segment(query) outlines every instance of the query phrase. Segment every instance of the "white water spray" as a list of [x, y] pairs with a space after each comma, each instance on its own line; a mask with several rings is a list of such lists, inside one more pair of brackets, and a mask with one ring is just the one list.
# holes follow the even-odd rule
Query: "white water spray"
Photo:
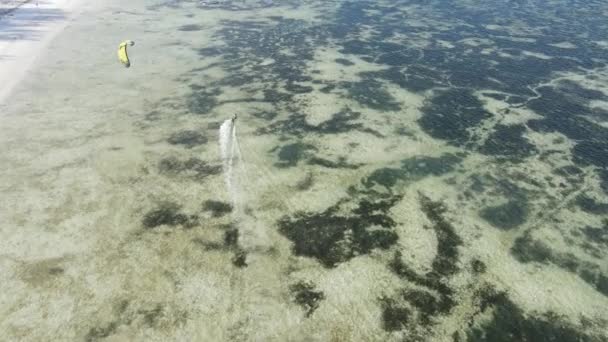
[[226, 187], [233, 208], [232, 215], [232, 222], [239, 231], [238, 246], [244, 250], [270, 250], [272, 243], [268, 235], [266, 226], [262, 224], [255, 218], [250, 215], [248, 210], [245, 210], [250, 195], [251, 185], [250, 180], [246, 166], [242, 159], [242, 155], [237, 136], [236, 127], [236, 116], [223, 122], [219, 130], [219, 144]]
[[220, 152], [223, 164], [223, 169], [225, 181], [231, 203], [235, 212], [239, 214], [240, 206], [240, 201], [236, 173], [236, 167], [240, 166], [242, 162], [240, 147], [238, 143], [236, 132], [236, 115], [231, 119], [224, 121], [220, 127], [219, 134], [219, 140]]

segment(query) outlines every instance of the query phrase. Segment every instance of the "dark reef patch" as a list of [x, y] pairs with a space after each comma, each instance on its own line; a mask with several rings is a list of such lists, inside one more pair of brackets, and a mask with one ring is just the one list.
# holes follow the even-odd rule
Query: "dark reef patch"
[[527, 203], [522, 201], [510, 200], [507, 203], [495, 206], [486, 207], [479, 212], [480, 217], [481, 217], [495, 227], [504, 230], [509, 230], [517, 227], [525, 223], [528, 215]]
[[314, 177], [311, 172], [307, 173], [305, 177], [296, 184], [296, 189], [300, 191], [304, 191], [309, 189], [313, 186], [314, 182]]
[[196, 131], [188, 130], [177, 132], [170, 136], [167, 140], [170, 144], [175, 145], [183, 145], [187, 148], [191, 148], [195, 146], [207, 143], [208, 139], [200, 133]]
[[350, 66], [355, 65], [355, 63], [347, 59], [343, 58], [339, 58], [335, 59], [335, 62], [342, 65], [346, 66]]
[[456, 165], [462, 161], [462, 156], [449, 153], [447, 153], [438, 157], [418, 156], [403, 160], [400, 168], [384, 168], [378, 169], [371, 173], [363, 182], [364, 187], [370, 188], [377, 184], [386, 188], [391, 188], [399, 181], [405, 181], [414, 182], [428, 176], [438, 176], [453, 171]]
[[340, 82], [339, 87], [346, 90], [349, 97], [363, 106], [382, 111], [396, 111], [400, 110], [401, 106], [391, 94], [386, 91], [381, 83], [370, 78], [357, 82]]
[[238, 230], [234, 228], [228, 228], [223, 235], [223, 239], [219, 241], [206, 240], [201, 238], [196, 238], [192, 239], [192, 242], [200, 246], [206, 251], [233, 251], [238, 250]]
[[457, 234], [455, 229], [449, 221], [444, 217], [447, 210], [446, 206], [441, 202], [433, 201], [420, 193], [420, 199], [421, 209], [432, 223], [432, 227], [436, 234], [438, 243], [437, 248], [437, 253], [432, 264], [433, 272], [441, 276], [450, 276], [458, 271], [458, 262], [459, 256], [458, 247], [462, 245], [462, 240]]
[[411, 310], [404, 306], [397, 303], [394, 299], [388, 298], [381, 298], [382, 316], [382, 326], [384, 330], [389, 331], [397, 331], [401, 330], [405, 328], [411, 315]]
[[119, 326], [119, 322], [113, 321], [105, 325], [97, 327], [91, 328], [85, 336], [84, 339], [87, 342], [94, 342], [102, 340], [114, 334]]
[[316, 165], [321, 166], [326, 168], [339, 169], [337, 168], [346, 169], [356, 169], [363, 165], [361, 164], [352, 164], [348, 163], [345, 157], [339, 157], [337, 161], [333, 161], [326, 159], [318, 157], [313, 157], [308, 160], [308, 165]]
[[600, 179], [600, 186], [603, 192], [607, 195], [608, 195], [608, 168], [606, 168], [604, 169], [598, 170], [598, 175]]
[[[316, 148], [312, 145], [298, 142], [290, 144], [280, 147], [278, 154], [279, 162], [274, 165], [282, 168], [289, 167], [293, 167], [297, 165], [300, 161], [304, 159], [308, 156], [310, 151], [316, 151]], [[274, 148], [271, 152], [273, 152], [278, 148]]]
[[352, 122], [360, 118], [361, 113], [352, 111], [350, 109], [346, 109], [334, 114], [329, 120], [323, 122], [318, 125], [310, 125], [306, 120], [306, 116], [302, 114], [292, 114], [288, 119], [276, 121], [269, 125], [258, 130], [258, 134], [277, 134], [283, 136], [290, 135], [298, 137], [303, 137], [306, 133], [327, 134], [335, 134], [346, 133], [350, 131], [358, 131], [371, 134], [377, 137], [382, 137], [381, 134], [369, 128], [364, 127], [361, 123]]
[[192, 158], [185, 160], [181, 160], [173, 156], [170, 156], [159, 161], [158, 167], [160, 173], [173, 176], [181, 175], [182, 176], [191, 177], [197, 180], [202, 180], [209, 176], [216, 175], [222, 172], [222, 168], [221, 165], [210, 165], [198, 158]]
[[522, 125], [494, 125], [494, 131], [479, 149], [480, 152], [487, 155], [502, 157], [509, 157], [510, 160], [517, 161], [534, 154], [537, 152], [536, 147], [527, 140], [523, 135], [527, 129]]
[[586, 119], [595, 115], [588, 105], [588, 99], [578, 97], [575, 93], [569, 93], [553, 87], [542, 87], [537, 90], [541, 96], [528, 102], [528, 107], [544, 118], [530, 121], [527, 126], [539, 132], [558, 132], [577, 142], [573, 150], [575, 162], [582, 165], [594, 165], [604, 168], [608, 167], [608, 129]]
[[432, 318], [442, 311], [445, 312], [445, 308], [441, 307], [445, 304], [434, 295], [427, 291], [421, 290], [411, 290], [404, 290], [402, 294], [404, 299], [417, 309], [418, 314], [417, 319], [422, 325], [427, 326], [432, 324]]
[[582, 230], [582, 232], [589, 242], [593, 244], [602, 245], [606, 248], [608, 245], [608, 219], [605, 219], [602, 226], [598, 227], [589, 226], [585, 226]]
[[582, 248], [584, 252], [600, 260], [606, 255], [606, 247], [608, 247], [608, 219], [604, 219], [600, 226], [595, 226], [587, 225], [577, 230], [571, 231], [571, 236], [574, 238], [566, 238], [569, 243], [575, 243]]
[[196, 238], [191, 241], [203, 248], [203, 250], [208, 251], [221, 251], [225, 250], [225, 246], [221, 243], [216, 241], [208, 241], [200, 238]]
[[420, 204], [424, 213], [432, 224], [432, 228], [436, 234], [438, 243], [437, 252], [432, 263], [432, 270], [424, 274], [419, 274], [404, 262], [401, 253], [398, 249], [388, 265], [390, 270], [398, 276], [414, 284], [425, 288], [430, 291], [405, 289], [402, 293], [402, 298], [412, 306], [416, 308], [417, 315], [415, 321], [423, 326], [431, 326], [435, 317], [448, 314], [456, 304], [454, 298], [454, 291], [447, 283], [450, 277], [458, 271], [459, 253], [458, 249], [463, 243], [460, 237], [456, 234], [456, 230], [445, 217], [446, 207], [442, 202], [435, 202], [420, 193]]
[[253, 112], [252, 114], [254, 117], [268, 121], [270, 121], [274, 120], [277, 116], [278, 115], [277, 112], [271, 111], [256, 111], [258, 112]]
[[322, 212], [317, 213], [303, 212], [297, 213], [291, 217], [284, 217], [278, 221], [279, 232], [293, 242], [293, 252], [297, 255], [315, 258], [326, 267], [335, 267], [338, 263], [345, 262], [358, 255], [367, 253], [376, 248], [387, 249], [397, 241], [398, 237], [393, 229], [397, 223], [388, 215], [388, 211], [400, 200], [401, 196], [393, 196], [387, 199], [372, 201], [365, 199], [360, 200], [357, 207], [348, 214], [340, 214], [340, 202]]
[[235, 228], [231, 228], [227, 230], [226, 230], [224, 234], [224, 246], [228, 248], [234, 248], [238, 246], [239, 231]]
[[235, 267], [239, 268], [243, 268], [248, 266], [247, 261], [247, 252], [240, 247], [238, 243], [239, 237], [239, 230], [232, 225], [228, 225], [229, 228], [224, 232], [223, 245], [220, 245], [216, 243], [202, 242], [198, 242], [206, 249], [214, 249], [231, 251], [234, 254], [231, 258], [231, 262]]
[[183, 25], [178, 28], [179, 31], [183, 31], [187, 32], [192, 31], [199, 31], [203, 29], [204, 28], [200, 25], [196, 24], [186, 24], [188, 25]]
[[293, 298], [294, 302], [302, 307], [305, 311], [305, 316], [310, 317], [315, 310], [319, 307], [321, 301], [325, 299], [325, 294], [321, 291], [317, 291], [314, 284], [311, 282], [300, 281], [288, 287], [294, 299]]
[[230, 213], [233, 209], [231, 204], [219, 201], [213, 200], [206, 200], [203, 204], [203, 210], [211, 212], [212, 216], [215, 217], [220, 217]]
[[158, 303], [152, 307], [148, 308], [144, 308], [137, 311], [142, 317], [145, 324], [150, 327], [154, 327], [162, 316], [163, 314], [163, 304]]
[[234, 253], [233, 257], [231, 259], [232, 264], [236, 267], [239, 268], [243, 268], [248, 266], [246, 259], [247, 257], [247, 253], [243, 250], [239, 248], [237, 248]]
[[584, 173], [581, 169], [576, 166], [572, 165], [567, 165], [554, 169], [553, 169], [552, 173], [559, 176], [564, 177], [567, 182], [578, 187], [583, 183], [585, 178]]
[[554, 251], [544, 243], [533, 238], [526, 234], [516, 239], [511, 249], [511, 253], [519, 262], [526, 263], [534, 262], [547, 264], [551, 263], [569, 272], [576, 274], [583, 280], [593, 287], [599, 292], [608, 296], [608, 277], [601, 273], [600, 267], [592, 263], [581, 260], [571, 253]]
[[599, 342], [603, 340], [601, 337], [592, 335], [583, 328], [570, 323], [567, 318], [550, 311], [545, 313], [527, 313], [513, 303], [504, 292], [499, 292], [491, 288], [480, 291], [479, 298], [480, 313], [492, 312], [490, 317], [474, 321], [466, 332], [467, 342], [503, 342], [519, 341], [550, 342], [554, 341], [573, 342]]
[[115, 334], [120, 326], [130, 326], [135, 321], [140, 321], [145, 325], [149, 327], [154, 327], [163, 313], [163, 304], [157, 303], [152, 307], [147, 307], [139, 309], [133, 313], [128, 314], [127, 309], [129, 308], [130, 304], [128, 300], [121, 300], [113, 306], [113, 311], [115, 316], [113, 320], [107, 323], [90, 329], [84, 337], [84, 340], [92, 342], [103, 340]]
[[491, 114], [485, 110], [480, 100], [469, 90], [456, 88], [453, 88], [439, 93], [428, 100], [422, 109], [423, 115], [418, 121], [422, 129], [432, 137], [448, 141], [452, 145], [465, 147], [470, 141], [472, 136], [469, 130], [478, 125], [484, 120], [491, 117]]
[[142, 221], [144, 228], [149, 229], [155, 228], [162, 225], [173, 226], [183, 226], [187, 228], [190, 228], [198, 224], [198, 217], [195, 215], [187, 215], [181, 212], [180, 211], [181, 207], [175, 203], [171, 202], [163, 202], [158, 204], [156, 208], [146, 213]]
[[[608, 142], [605, 140], [601, 141], [593, 140], [588, 140], [586, 141], [582, 141], [577, 143], [573, 150], [575, 156], [574, 161], [577, 163], [585, 165], [593, 165], [604, 168], [608, 168]], [[608, 128], [605, 133], [604, 138], [608, 138]]]
[[473, 259], [471, 262], [471, 267], [474, 273], [477, 274], [482, 274], [486, 272], [487, 268], [487, 267], [485, 264], [485, 263], [478, 259]]
[[525, 235], [516, 239], [511, 249], [511, 254], [519, 261], [523, 263], [536, 262], [548, 262], [552, 260], [553, 256], [552, 251], [546, 245], [539, 241], [531, 239], [528, 235]]
[[593, 100], [604, 100], [607, 98], [603, 92], [596, 90], [585, 88], [579, 84], [573, 81], [569, 80], [562, 80], [558, 82], [558, 87], [560, 91], [568, 94], [569, 96], [588, 101]]
[[201, 89], [198, 90], [194, 90], [189, 96], [187, 100], [187, 107], [190, 113], [197, 114], [201, 115], [208, 114], [219, 104], [216, 97], [222, 93], [219, 89], [215, 89], [208, 91]]
[[579, 195], [575, 200], [576, 205], [580, 207], [585, 212], [597, 215], [603, 215], [608, 214], [608, 203], [599, 202], [594, 199], [584, 195]]

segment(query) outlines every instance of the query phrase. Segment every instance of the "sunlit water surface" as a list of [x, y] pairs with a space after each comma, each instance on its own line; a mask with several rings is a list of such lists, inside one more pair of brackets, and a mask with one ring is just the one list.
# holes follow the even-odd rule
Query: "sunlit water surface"
[[[268, 1], [110, 1], [102, 5], [84, 5], [4, 106], [0, 125], [0, 330], [5, 340], [168, 341], [607, 341], [608, 324], [608, 7], [604, 1]], [[137, 42], [129, 49], [132, 66], [124, 69], [116, 59], [116, 47], [125, 38]], [[220, 137], [220, 124], [238, 114], [233, 133]], [[241, 147], [221, 156], [221, 141]]]

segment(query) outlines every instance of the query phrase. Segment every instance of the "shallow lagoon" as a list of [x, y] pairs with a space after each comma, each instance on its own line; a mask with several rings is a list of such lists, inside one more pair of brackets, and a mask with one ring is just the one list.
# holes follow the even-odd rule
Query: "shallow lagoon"
[[[2, 108], [0, 168], [1, 290], [0, 326], [9, 340], [61, 340], [362, 341], [605, 341], [608, 337], [608, 145], [608, 11], [602, 1], [492, 1], [481, 4], [470, 1], [245, 1], [161, 1], [89, 5], [52, 44], [47, 55]], [[235, 167], [233, 194], [227, 191], [218, 144], [219, 124], [236, 113], [242, 159]], [[115, 45], [127, 38], [135, 40], [130, 70], [115, 62]]]

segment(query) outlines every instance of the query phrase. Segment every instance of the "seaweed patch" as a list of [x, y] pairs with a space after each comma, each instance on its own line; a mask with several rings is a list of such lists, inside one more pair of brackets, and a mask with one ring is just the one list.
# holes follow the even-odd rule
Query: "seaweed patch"
[[477, 126], [484, 120], [490, 118], [491, 114], [485, 110], [480, 100], [469, 90], [456, 88], [440, 92], [429, 100], [422, 109], [423, 115], [418, 121], [422, 129], [431, 136], [440, 139], [445, 140], [454, 145], [464, 147], [471, 141], [473, 137], [470, 128]]
[[479, 151], [484, 154], [501, 157], [506, 157], [513, 161], [519, 161], [538, 152], [537, 151], [536, 147], [526, 139], [523, 135], [526, 131], [523, 125], [494, 125], [494, 131], [483, 144], [479, 147]]
[[114, 334], [119, 326], [119, 322], [113, 321], [105, 325], [91, 328], [87, 333], [83, 339], [87, 342], [94, 342], [99, 341], [108, 337]]
[[481, 217], [495, 227], [504, 230], [509, 230], [517, 227], [525, 223], [528, 215], [527, 203], [525, 202], [515, 200], [511, 200], [506, 203], [500, 205], [487, 207], [483, 209], [479, 212], [480, 217]]
[[196, 24], [185, 24], [187, 25], [183, 25], [178, 28], [179, 31], [183, 31], [187, 32], [192, 31], [199, 31], [203, 29], [204, 28], [200, 25]]
[[187, 100], [187, 107], [190, 113], [201, 115], [205, 115], [210, 113], [219, 103], [217, 98], [222, 92], [218, 89], [214, 89], [209, 91], [203, 90], [196, 90], [192, 92], [189, 96]]
[[420, 202], [422, 210], [432, 223], [432, 227], [436, 234], [438, 243], [436, 256], [432, 263], [433, 271], [441, 276], [450, 276], [458, 271], [458, 265], [459, 254], [458, 247], [463, 244], [462, 240], [458, 235], [452, 224], [444, 217], [447, 210], [446, 206], [441, 202], [433, 201], [420, 193]]
[[198, 216], [194, 215], [186, 215], [180, 211], [181, 207], [173, 202], [160, 202], [156, 208], [151, 210], [145, 214], [142, 223], [145, 229], [150, 229], [165, 225], [168, 226], [182, 226], [186, 228], [190, 228], [198, 224]]
[[223, 202], [214, 200], [207, 200], [203, 202], [203, 210], [206, 211], [211, 212], [212, 216], [215, 217], [220, 217], [232, 212], [232, 207], [233, 206], [228, 203]]
[[600, 202], [590, 197], [583, 195], [579, 195], [575, 200], [576, 205], [580, 207], [585, 212], [597, 215], [603, 215], [608, 214], [608, 203]]
[[319, 306], [321, 301], [325, 299], [325, 295], [322, 291], [318, 291], [313, 283], [304, 281], [300, 281], [288, 287], [293, 297], [294, 302], [302, 307], [305, 311], [305, 316], [310, 317]]
[[237, 248], [234, 253], [233, 257], [231, 259], [233, 265], [238, 268], [243, 268], [248, 266], [247, 261], [247, 253], [243, 250], [239, 248]]
[[[281, 168], [290, 167], [296, 166], [301, 160], [306, 158], [309, 154], [309, 151], [316, 151], [316, 147], [312, 145], [298, 142], [282, 146], [278, 151], [279, 162], [274, 165]], [[271, 152], [276, 150], [276, 148], [271, 151]]]
[[581, 260], [571, 253], [559, 252], [553, 250], [543, 242], [531, 238], [528, 233], [516, 239], [511, 249], [511, 254], [519, 261], [523, 263], [537, 262], [540, 263], [551, 263], [569, 272], [576, 274], [583, 280], [593, 287], [599, 292], [608, 297], [608, 277], [603, 274], [599, 266], [589, 262]]
[[475, 275], [476, 274], [482, 274], [486, 272], [487, 268], [486, 264], [480, 260], [478, 259], [473, 259], [471, 262], [471, 267]]
[[296, 184], [296, 189], [300, 191], [304, 191], [309, 189], [313, 186], [314, 182], [314, 178], [312, 173], [308, 172], [305, 177]]
[[177, 132], [170, 136], [167, 140], [170, 144], [175, 145], [182, 145], [187, 148], [192, 148], [198, 145], [204, 144], [208, 142], [208, 139], [200, 133], [196, 131], [188, 130]]
[[384, 330], [389, 331], [397, 331], [401, 330], [407, 326], [409, 319], [411, 315], [411, 310], [404, 306], [397, 303], [394, 299], [388, 298], [381, 298], [382, 318], [382, 326]]
[[478, 293], [480, 313], [490, 312], [492, 314], [486, 319], [474, 319], [466, 332], [467, 341], [471, 342], [534, 341], [553, 341], [576, 342], [582, 341], [599, 342], [603, 340], [600, 336], [593, 335], [588, 330], [570, 323], [567, 318], [550, 311], [543, 313], [527, 313], [513, 303], [505, 293], [489, 288]]
[[359, 82], [341, 82], [339, 85], [340, 88], [346, 89], [349, 97], [363, 106], [382, 111], [396, 111], [400, 110], [401, 106], [391, 94], [386, 91], [381, 83], [370, 78], [371, 79], [365, 79]]
[[330, 119], [317, 125], [311, 125], [306, 120], [306, 116], [302, 114], [292, 114], [287, 120], [280, 120], [258, 130], [258, 134], [268, 134], [291, 135], [298, 137], [303, 137], [305, 133], [328, 134], [334, 134], [345, 133], [353, 130], [371, 134], [377, 137], [383, 137], [380, 133], [364, 126], [363, 124], [353, 122], [361, 117], [361, 113], [353, 111], [349, 109], [345, 109], [332, 115]]
[[354, 164], [348, 163], [345, 157], [339, 157], [337, 161], [333, 161], [326, 159], [318, 157], [313, 157], [308, 160], [308, 165], [317, 165], [322, 167], [335, 169], [339, 168], [344, 169], [356, 169], [363, 165], [361, 164]]
[[343, 58], [338, 58], [334, 60], [337, 63], [346, 66], [350, 66], [355, 65], [355, 63], [347, 59]]
[[196, 180], [202, 180], [209, 176], [220, 174], [222, 171], [221, 165], [210, 165], [206, 162], [198, 158], [190, 158], [185, 160], [181, 160], [174, 156], [170, 156], [160, 160], [158, 164], [158, 168], [161, 173], [172, 176], [182, 176], [194, 178]]
[[397, 241], [398, 237], [393, 229], [397, 223], [389, 216], [388, 212], [402, 197], [394, 196], [387, 199], [372, 201], [365, 199], [360, 200], [357, 207], [348, 214], [339, 214], [341, 202], [320, 213], [300, 212], [290, 217], [284, 217], [278, 221], [279, 232], [293, 242], [293, 252], [297, 255], [315, 258], [326, 267], [334, 267], [339, 263], [347, 261], [360, 254], [366, 254], [375, 249], [387, 249]]
[[378, 169], [371, 173], [362, 183], [366, 188], [370, 188], [377, 184], [388, 189], [392, 188], [398, 181], [402, 181], [415, 182], [429, 176], [439, 176], [454, 170], [456, 165], [462, 161], [462, 155], [447, 153], [438, 157], [422, 156], [417, 156], [401, 161], [401, 168], [384, 168]]
[[462, 240], [456, 233], [455, 228], [449, 223], [445, 217], [446, 208], [443, 203], [433, 201], [420, 193], [420, 203], [423, 211], [431, 222], [438, 240], [437, 252], [432, 263], [432, 270], [425, 274], [419, 274], [403, 261], [402, 254], [399, 250], [395, 251], [394, 255], [388, 266], [396, 275], [417, 285], [428, 289], [428, 291], [406, 289], [402, 293], [402, 298], [415, 308], [417, 313], [414, 320], [423, 326], [429, 326], [434, 324], [434, 318], [440, 315], [448, 314], [456, 304], [454, 298], [454, 290], [446, 283], [458, 270], [459, 253], [458, 247], [462, 245]]

